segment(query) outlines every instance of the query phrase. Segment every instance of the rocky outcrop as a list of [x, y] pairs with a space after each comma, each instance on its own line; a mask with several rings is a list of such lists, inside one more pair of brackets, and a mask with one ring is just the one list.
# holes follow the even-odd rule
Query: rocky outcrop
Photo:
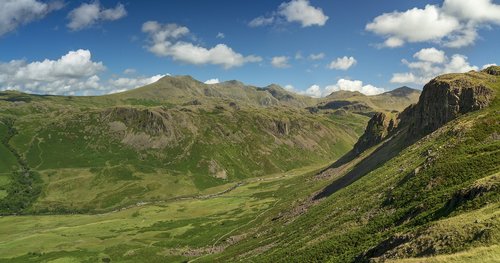
[[118, 121], [124, 123], [127, 127], [131, 127], [138, 130], [146, 132], [148, 134], [155, 135], [169, 133], [169, 129], [166, 123], [166, 118], [167, 120], [169, 116], [162, 115], [161, 112], [150, 109], [140, 109], [129, 107], [115, 107], [102, 112], [101, 116], [106, 120], [111, 121]]
[[359, 154], [365, 150], [379, 143], [392, 133], [396, 127], [396, 120], [388, 114], [384, 113], [376, 113], [369, 121], [366, 129], [364, 133], [357, 142], [354, 146], [354, 150], [356, 154]]
[[409, 107], [399, 117], [403, 125], [408, 125], [409, 134], [416, 136], [424, 136], [434, 131], [448, 122], [463, 114], [487, 107], [493, 98], [493, 92], [483, 84], [465, 74], [449, 74], [434, 79], [424, 86], [423, 91], [417, 104]]
[[482, 71], [482, 72], [492, 75], [496, 76], [500, 76], [500, 66], [491, 66], [483, 70]]
[[403, 129], [407, 129], [408, 141], [416, 140], [436, 130], [448, 122], [463, 114], [474, 111], [479, 110], [488, 106], [492, 100], [494, 95], [492, 90], [485, 86], [484, 81], [490, 77], [482, 73], [474, 72], [462, 74], [448, 74], [435, 78], [425, 85], [419, 99], [418, 103], [409, 106], [395, 118], [390, 117], [385, 113], [378, 113], [373, 116], [369, 122], [365, 131], [353, 148], [356, 155], [379, 143], [391, 134]]

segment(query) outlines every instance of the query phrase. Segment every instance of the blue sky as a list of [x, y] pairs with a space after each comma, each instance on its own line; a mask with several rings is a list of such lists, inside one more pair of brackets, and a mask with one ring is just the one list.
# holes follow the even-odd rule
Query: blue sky
[[399, 0], [353, 1], [312, 0], [246, 1], [146, 1], [117, 0], [81, 1], [3, 0], [0, 4], [0, 89], [15, 89], [36, 93], [67, 94], [101, 94], [128, 89], [151, 82], [166, 74], [177, 75], [191, 75], [202, 82], [213, 78], [222, 81], [236, 79], [248, 84], [263, 86], [276, 83], [296, 92], [314, 96], [323, 96], [338, 89], [359, 90], [367, 94], [374, 94], [405, 85], [420, 89], [426, 81], [438, 74], [482, 68], [486, 64], [499, 63], [498, 44], [500, 40], [500, 4], [492, 0], [403, 1]]

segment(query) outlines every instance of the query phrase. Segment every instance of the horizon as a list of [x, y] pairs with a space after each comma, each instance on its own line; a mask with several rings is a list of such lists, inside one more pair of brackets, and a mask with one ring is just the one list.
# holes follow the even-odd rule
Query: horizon
[[[236, 3], [229, 1], [219, 1], [215, 4], [198, 1], [153, 2], [149, 1], [136, 2], [111, 0], [95, 1], [52, 1], [29, 0], [25, 1], [3, 1], [0, 5], [4, 19], [0, 22], [0, 48], [5, 51], [0, 54], [0, 90], [17, 90], [28, 93], [58, 95], [100, 95], [123, 91], [147, 85], [167, 75], [188, 75], [207, 84], [236, 80], [252, 86], [264, 87], [273, 83], [298, 94], [321, 98], [337, 90], [358, 91], [366, 95], [375, 95], [403, 86], [421, 90], [429, 79], [444, 73], [458, 73], [481, 69], [498, 62], [499, 56], [495, 44], [499, 40], [500, 8], [498, 1], [482, 0], [476, 2], [475, 9], [479, 12], [465, 13], [469, 5], [466, 1], [456, 0], [414, 2], [385, 0], [378, 3], [294, 0], [269, 1], [254, 3]], [[416, 17], [425, 18], [430, 23], [412, 23]]]
[[234, 79], [216, 83], [207, 83], [197, 79], [190, 75], [172, 75], [168, 74], [155, 81], [145, 85], [131, 88], [121, 91], [106, 94], [84, 95], [55, 94], [43, 94], [31, 93], [20, 90], [10, 89], [6, 89], [0, 90], [0, 92], [17, 92], [29, 95], [40, 96], [54, 96], [67, 97], [71, 96], [82, 97], [94, 97], [110, 95], [117, 94], [142, 88], [148, 86], [157, 82], [164, 78], [168, 78], [189, 77], [203, 85], [215, 85], [228, 83], [235, 82], [241, 83], [244, 87], [242, 88], [247, 88], [251, 87], [261, 89], [266, 89], [272, 86], [277, 86], [283, 90], [299, 96], [303, 96], [315, 99], [325, 98], [335, 93], [344, 92], [354, 93], [358, 93], [365, 96], [375, 96], [391, 92], [402, 89], [409, 89], [415, 91], [421, 92], [423, 90], [409, 87], [405, 85], [395, 88], [391, 90], [386, 90], [381, 93], [373, 94], [366, 94], [361, 92], [357, 90], [351, 90], [343, 89], [332, 91], [332, 92], [321, 97], [314, 97], [308, 94], [300, 93], [293, 91], [287, 89], [279, 84], [273, 83], [263, 86], [255, 86], [250, 84], [244, 83], [238, 80]]

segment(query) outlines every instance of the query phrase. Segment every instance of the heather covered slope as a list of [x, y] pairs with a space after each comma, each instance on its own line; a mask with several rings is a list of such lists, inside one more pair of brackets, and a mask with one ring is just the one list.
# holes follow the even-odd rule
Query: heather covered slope
[[[498, 212], [500, 208], [499, 183], [500, 162], [499, 119], [500, 101], [496, 95], [500, 90], [500, 77], [485, 72], [481, 73], [452, 74], [439, 77], [425, 87], [419, 103], [400, 115], [397, 125], [377, 142], [369, 145], [349, 161], [338, 162], [318, 175], [317, 179], [330, 178], [331, 184], [324, 189], [270, 218], [260, 226], [252, 229], [251, 237], [227, 249], [223, 253], [205, 257], [203, 261], [294, 262], [339, 262], [396, 261], [409, 259], [401, 262], [440, 262], [453, 259], [459, 262], [495, 262], [499, 260], [497, 244], [500, 240], [500, 224]], [[429, 96], [435, 91], [448, 96], [442, 97]], [[381, 125], [377, 132], [389, 127]], [[439, 110], [426, 113], [425, 109]], [[430, 125], [414, 125], [425, 123]]]

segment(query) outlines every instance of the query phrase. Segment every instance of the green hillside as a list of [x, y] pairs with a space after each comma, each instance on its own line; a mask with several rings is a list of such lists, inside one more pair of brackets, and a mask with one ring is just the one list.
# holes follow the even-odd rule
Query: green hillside
[[315, 110], [320, 111], [345, 110], [361, 114], [370, 115], [374, 114], [376, 112], [401, 112], [410, 104], [417, 102], [420, 95], [420, 91], [405, 87], [401, 87], [378, 95], [368, 96], [356, 91], [357, 92], [347, 91], [337, 91], [332, 93], [326, 97], [318, 100], [321, 101], [313, 107]]
[[[500, 129], [499, 109], [500, 99], [492, 97], [500, 91], [500, 76], [473, 72], [441, 76], [425, 87], [419, 103], [402, 113], [400, 127], [374, 146], [369, 148], [349, 162], [341, 160], [315, 177], [329, 179], [332, 183], [323, 190], [304, 198], [301, 202], [268, 218], [267, 222], [250, 230], [250, 237], [228, 248], [222, 253], [205, 257], [202, 261], [295, 262], [446, 262], [497, 262], [500, 258], [498, 243], [500, 239], [500, 197], [499, 193], [500, 147], [498, 136]], [[435, 124], [438, 120], [447, 121], [436, 112], [419, 118], [419, 108], [447, 109], [447, 113], [457, 111], [456, 118], [428, 135], [429, 131], [423, 123]], [[436, 93], [453, 92], [457, 97], [435, 97]], [[451, 98], [457, 98], [459, 103], [454, 103]], [[482, 105], [476, 108], [472, 105]]]
[[[200, 86], [226, 94], [227, 89], [235, 96], [209, 97], [197, 96], [198, 88], [189, 86], [195, 81], [186, 77], [168, 77], [155, 84], [126, 93], [101, 97], [73, 97], [39, 96], [9, 92], [0, 93], [0, 110], [2, 145], [0, 149], [6, 156], [1, 163], [2, 181], [0, 206], [4, 214], [17, 213], [88, 212], [107, 211], [140, 202], [149, 202], [196, 194], [207, 189], [249, 178], [287, 171], [304, 166], [321, 164], [338, 157], [350, 149], [362, 131], [366, 117], [349, 113], [349, 118], [355, 121], [349, 123], [328, 114], [313, 114], [300, 107], [281, 103], [276, 99], [272, 100], [276, 105], [262, 104], [258, 101], [275, 98], [269, 92], [242, 86], [231, 87], [227, 82], [218, 88], [196, 82]], [[182, 101], [171, 98], [178, 90], [192, 93]], [[22, 180], [14, 173], [21, 165], [24, 172], [32, 174]], [[159, 92], [166, 95], [163, 99], [151, 101], [162, 97], [148, 92]], [[26, 201], [14, 205], [14, 201], [21, 198]], [[166, 81], [174, 81], [174, 85], [162, 85]]]
[[[0, 258], [9, 262], [367, 262], [444, 262], [455, 260], [459, 262], [498, 262], [500, 194], [498, 190], [500, 177], [499, 106], [500, 77], [490, 70], [440, 76], [425, 86], [419, 102], [406, 108], [382, 109], [384, 113], [375, 114], [344, 108], [311, 111], [311, 104], [293, 104], [281, 102], [286, 95], [271, 95], [279, 98], [274, 106], [259, 103], [254, 94], [238, 101], [225, 95], [201, 96], [196, 102], [181, 95], [170, 103], [151, 101], [154, 95], [145, 95], [134, 105], [124, 103], [130, 99], [126, 93], [101, 97], [43, 97], [11, 93], [3, 95], [4, 144], [12, 156], [11, 166], [27, 174], [28, 182], [22, 181], [13, 188], [15, 176], [5, 175], [3, 206], [15, 197], [11, 189], [32, 189], [26, 192], [24, 215], [0, 217]], [[406, 96], [408, 90], [402, 89], [386, 97]], [[344, 93], [338, 100], [351, 98], [352, 94]], [[13, 104], [11, 96], [25, 101]]]

